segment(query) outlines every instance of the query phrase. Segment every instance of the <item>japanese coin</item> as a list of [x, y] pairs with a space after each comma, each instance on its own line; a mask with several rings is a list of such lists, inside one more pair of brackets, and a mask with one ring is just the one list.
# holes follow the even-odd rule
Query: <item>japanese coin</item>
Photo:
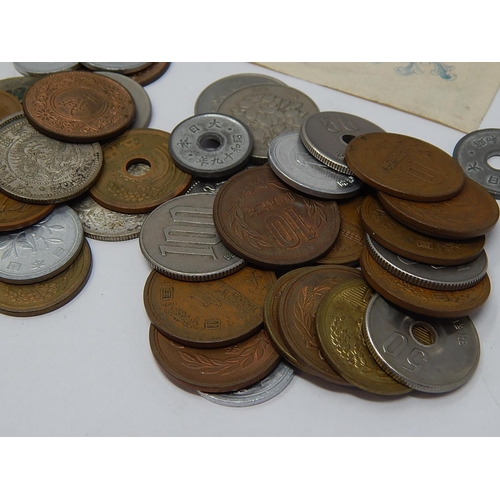
[[143, 224], [139, 240], [141, 251], [153, 268], [165, 275], [176, 279], [190, 281], [203, 281], [221, 278], [236, 271], [245, 265], [245, 261], [228, 250], [221, 240], [215, 229], [213, 219], [213, 206], [216, 195], [209, 193], [197, 193], [188, 195], [179, 196], [169, 201], [164, 203], [152, 212]]
[[368, 304], [374, 293], [364, 279], [355, 279], [335, 286], [323, 297], [318, 308], [316, 316], [316, 334], [320, 348], [327, 362], [340, 374], [353, 385], [369, 392], [381, 395], [394, 396], [408, 393], [411, 389], [392, 378], [374, 360], [363, 339], [362, 329]]
[[152, 83], [158, 79], [166, 72], [170, 65], [170, 62], [154, 62], [142, 70], [132, 73], [128, 74], [128, 76], [141, 85], [145, 86]]
[[148, 213], [161, 204], [182, 193], [188, 187], [191, 177], [176, 167], [170, 154], [168, 143], [170, 135], [162, 130], [150, 129], [135, 129], [126, 132], [103, 147], [103, 165], [101, 175], [90, 191], [92, 198], [103, 206], [111, 210], [126, 213]]
[[352, 139], [363, 134], [378, 132], [385, 132], [380, 127], [369, 121], [363, 118], [350, 114], [332, 111], [323, 111], [310, 116], [303, 122], [300, 131], [300, 137], [306, 149], [318, 160], [322, 163], [335, 170], [352, 177], [353, 173], [344, 160], [347, 146]]
[[211, 349], [200, 349], [183, 345], [166, 338], [151, 324], [150, 331], [150, 345], [154, 356], [159, 365], [167, 374], [197, 390], [216, 393], [220, 392], [237, 391], [257, 382], [269, 374], [279, 364], [280, 356], [274, 348], [265, 330], [260, 331], [248, 339], [229, 346]]
[[11, 231], [21, 229], [34, 224], [48, 215], [55, 207], [55, 205], [51, 205], [29, 204], [15, 200], [7, 196], [0, 192], [0, 231]]
[[274, 272], [256, 269], [250, 266], [246, 266], [235, 273], [220, 279], [202, 282], [190, 282], [177, 280], [163, 275], [153, 270], [147, 279], [144, 290], [144, 302], [146, 311], [151, 322], [164, 335], [181, 344], [195, 347], [210, 348], [227, 346], [246, 339], [261, 329], [263, 324], [263, 304], [269, 289], [276, 280]]
[[427, 202], [436, 202], [450, 199], [459, 194], [464, 184], [465, 176], [459, 165], [452, 157], [442, 150], [426, 142], [412, 137], [390, 133], [372, 133], [356, 137], [347, 146], [345, 159], [347, 164], [357, 177], [371, 186], [390, 195], [409, 200]]
[[148, 62], [82, 62], [81, 64], [90, 69], [96, 71], [100, 71], [115, 72], [119, 73], [126, 74], [137, 72], [142, 70], [148, 67], [152, 63]]
[[79, 62], [14, 62], [13, 64], [17, 71], [26, 76], [43, 76], [54, 73], [58, 73], [58, 72], [75, 70], [79, 68], [80, 64]]
[[272, 172], [268, 165], [245, 170], [231, 177], [217, 192], [214, 205], [214, 223], [219, 236], [229, 249], [249, 262], [268, 268], [290, 267], [314, 262], [327, 253], [333, 245], [340, 229], [340, 215], [337, 203], [332, 200], [321, 200], [302, 195], [285, 184]]
[[13, 284], [0, 282], [0, 313], [15, 316], [32, 316], [44, 314], [58, 309], [73, 299], [84, 287], [90, 276], [92, 264], [91, 250], [88, 243], [84, 241], [83, 247], [74, 262], [65, 270], [49, 279], [34, 284]]
[[469, 317], [456, 317], [448, 319], [438, 319], [415, 315], [399, 309], [387, 302], [380, 295], [375, 295], [368, 305], [364, 327], [364, 336], [366, 344], [373, 356], [383, 369], [399, 382], [419, 391], [434, 393], [441, 393], [454, 390], [465, 384], [472, 376], [478, 364], [480, 353], [480, 341], [475, 327]]
[[24, 111], [21, 103], [16, 97], [9, 93], [5, 91], [0, 91], [0, 120], [14, 113]]
[[14, 96], [22, 103], [24, 99], [24, 96], [27, 90], [32, 84], [40, 79], [40, 77], [14, 77], [0, 80], [0, 90], [5, 91]]
[[205, 178], [215, 178], [231, 175], [243, 169], [249, 158], [253, 145], [253, 138], [248, 128], [242, 123], [232, 117], [213, 113], [192, 116], [178, 124], [171, 133], [169, 146], [173, 160], [180, 169], [194, 176]]

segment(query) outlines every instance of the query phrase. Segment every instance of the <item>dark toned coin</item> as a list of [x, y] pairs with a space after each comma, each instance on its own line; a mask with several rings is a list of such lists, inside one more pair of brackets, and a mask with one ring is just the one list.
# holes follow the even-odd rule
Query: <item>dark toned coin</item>
[[285, 185], [271, 170], [267, 164], [263, 166], [247, 169], [231, 177], [217, 192], [214, 204], [214, 223], [221, 239], [229, 249], [249, 262], [266, 268], [292, 267], [314, 262], [327, 253], [333, 245], [340, 229], [340, 214], [337, 203], [332, 200], [320, 200], [303, 195]]
[[277, 365], [280, 360], [279, 354], [274, 348], [265, 330], [260, 331], [244, 341], [225, 347], [210, 349], [202, 349], [186, 346], [173, 341], [163, 336], [152, 324], [149, 335], [151, 350], [160, 367], [169, 375], [195, 389], [207, 392], [219, 393], [239, 390], [251, 385], [267, 376]]
[[495, 199], [481, 186], [467, 177], [461, 193], [448, 201], [428, 203], [405, 200], [379, 192], [377, 194], [379, 200], [387, 211], [391, 215], [410, 228], [424, 233], [443, 238], [458, 239], [474, 238], [485, 234], [491, 230], [497, 222], [499, 217], [499, 208]]
[[10, 115], [10, 114], [23, 111], [22, 103], [13, 95], [5, 91], [0, 91], [0, 120]]
[[449, 199], [457, 195], [463, 187], [465, 176], [460, 166], [450, 155], [433, 145], [421, 140], [412, 137], [390, 133], [371, 133], [355, 137], [347, 146], [345, 159], [347, 164], [354, 174], [369, 185], [377, 189], [393, 196], [416, 201], [441, 201]]
[[54, 209], [56, 205], [52, 204], [48, 205], [32, 204], [19, 201], [13, 199], [0, 192], [0, 231], [10, 231], [24, 228], [36, 223], [51, 213]]
[[0, 80], [0, 90], [5, 91], [14, 96], [22, 103], [24, 99], [24, 96], [28, 88], [34, 83], [40, 79], [40, 77], [14, 77]]
[[48, 136], [59, 140], [84, 143], [108, 140], [120, 134], [130, 127], [135, 117], [135, 104], [131, 95], [121, 84], [105, 76], [85, 71], [71, 71], [58, 73], [44, 77], [33, 84], [26, 93], [23, 104], [26, 117], [33, 127]]
[[169, 67], [171, 63], [169, 62], [156, 62], [152, 63], [144, 69], [140, 71], [128, 74], [129, 77], [135, 81], [143, 86], [145, 86], [155, 81], [161, 77], [165, 73]]

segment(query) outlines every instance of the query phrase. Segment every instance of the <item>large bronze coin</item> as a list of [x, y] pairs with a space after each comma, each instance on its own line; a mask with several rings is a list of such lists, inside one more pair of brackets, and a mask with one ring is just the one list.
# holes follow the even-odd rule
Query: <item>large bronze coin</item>
[[102, 75], [84, 71], [71, 71], [58, 73], [44, 77], [33, 84], [26, 92], [23, 103], [25, 115], [29, 122], [38, 130], [48, 136], [63, 141], [85, 143], [108, 140], [120, 134], [130, 127], [135, 117], [135, 103], [129, 92], [119, 83]]
[[316, 316], [316, 332], [321, 351], [329, 364], [345, 379], [357, 387], [369, 392], [381, 395], [393, 396], [407, 394], [411, 389], [392, 378], [380, 367], [371, 354], [364, 341], [362, 328], [368, 304], [374, 292], [364, 279], [350, 281], [335, 286], [324, 296], [318, 308]]
[[359, 136], [350, 141], [347, 147], [345, 159], [347, 164], [354, 174], [369, 185], [379, 190], [394, 196], [415, 201], [441, 201], [449, 199], [457, 195], [463, 187], [465, 176], [460, 166], [452, 157], [442, 150], [426, 142], [412, 137], [390, 133], [372, 133]]
[[245, 388], [261, 380], [271, 372], [277, 365], [280, 359], [279, 353], [275, 350], [265, 330], [260, 331], [251, 337], [239, 343], [225, 347], [210, 349], [200, 349], [183, 345], [166, 338], [151, 324], [149, 337], [151, 349], [156, 360], [162, 369], [169, 375], [195, 389], [214, 393], [234, 391]]
[[61, 273], [47, 280], [31, 284], [12, 284], [0, 282], [0, 313], [8, 315], [24, 317], [44, 314], [56, 310], [69, 302], [83, 289], [90, 276], [92, 265], [92, 257], [89, 244], [84, 239], [84, 244], [79, 254], [73, 263]]
[[16, 97], [9, 93], [5, 91], [0, 91], [0, 120], [10, 115], [10, 114], [23, 111], [23, 108], [21, 103]]
[[452, 318], [469, 315], [483, 305], [490, 293], [491, 287], [488, 275], [472, 287], [466, 289], [454, 291], [432, 290], [402, 280], [380, 266], [373, 258], [365, 246], [362, 252], [360, 262], [362, 273], [366, 280], [382, 297], [396, 305], [410, 311], [428, 316], [444, 318]]
[[127, 75], [132, 79], [141, 85], [145, 86], [155, 81], [161, 77], [165, 73], [169, 67], [171, 63], [169, 62], [154, 62], [141, 71], [135, 72]]
[[486, 234], [495, 226], [499, 217], [499, 208], [495, 199], [481, 186], [473, 180], [466, 178], [465, 184], [460, 194], [449, 200], [441, 202], [428, 203], [405, 200], [379, 192], [377, 196], [387, 212], [403, 224], [417, 231], [443, 238], [458, 239], [472, 238]]
[[276, 280], [275, 272], [256, 269], [250, 266], [246, 266], [235, 273], [220, 279], [203, 282], [190, 282], [173, 279], [154, 271], [150, 273], [144, 288], [144, 302], [146, 311], [151, 322], [164, 335], [179, 343], [193, 347], [210, 348], [227, 346], [243, 340], [256, 333], [263, 326], [263, 305], [269, 289]]
[[237, 255], [254, 264], [267, 268], [290, 267], [314, 262], [327, 253], [333, 245], [338, 234], [340, 226], [340, 214], [337, 203], [332, 200], [320, 200], [303, 195], [285, 185], [271, 170], [267, 164], [263, 166], [247, 169], [233, 176], [220, 187], [214, 203], [214, 223], [221, 239], [228, 248]]
[[0, 231], [11, 231], [24, 228], [33, 224], [41, 220], [53, 211], [56, 205], [52, 204], [48, 205], [32, 204], [19, 201], [13, 199], [0, 192]]
[[103, 164], [100, 176], [90, 191], [91, 197], [101, 205], [108, 209], [123, 213], [148, 213], [161, 204], [175, 197], [186, 190], [191, 180], [191, 175], [185, 173], [176, 167], [170, 154], [168, 143], [170, 134], [161, 130], [149, 129], [134, 129], [126, 132], [113, 141], [107, 143], [103, 148]]
[[481, 252], [484, 247], [486, 239], [484, 235], [473, 238], [458, 240], [448, 240], [423, 234], [413, 230], [402, 224], [385, 210], [376, 197], [370, 195], [365, 198], [361, 207], [361, 214], [362, 224], [365, 230], [373, 239], [386, 248], [399, 255], [418, 262], [439, 266], [460, 265], [474, 260]]

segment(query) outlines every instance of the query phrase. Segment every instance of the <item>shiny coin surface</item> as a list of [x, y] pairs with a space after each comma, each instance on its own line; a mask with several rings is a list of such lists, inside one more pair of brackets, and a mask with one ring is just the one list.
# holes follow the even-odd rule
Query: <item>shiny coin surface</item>
[[9, 93], [14, 96], [22, 103], [24, 99], [24, 96], [27, 90], [32, 84], [40, 79], [40, 77], [13, 77], [9, 78], [0, 80], [0, 90], [5, 91]]
[[49, 279], [34, 284], [13, 284], [0, 282], [0, 313], [8, 315], [25, 317], [44, 314], [56, 310], [71, 301], [84, 287], [90, 276], [92, 265], [92, 257], [90, 247], [85, 240], [82, 249], [73, 263], [65, 270]]
[[137, 72], [142, 70], [148, 67], [152, 63], [146, 62], [82, 62], [81, 64], [90, 69], [96, 71], [100, 71], [115, 72], [125, 74]]
[[26, 76], [43, 76], [64, 71], [70, 71], [78, 69], [81, 63], [77, 62], [14, 62], [13, 64], [17, 71]]
[[158, 79], [166, 72], [170, 65], [170, 62], [154, 62], [142, 70], [132, 73], [128, 74], [128, 76], [141, 85], [145, 86], [152, 83]]
[[209, 193], [197, 193], [188, 195], [179, 196], [163, 204], [153, 211], [143, 224], [139, 240], [141, 251], [152, 267], [162, 274], [176, 279], [190, 281], [204, 281], [221, 278], [237, 271], [245, 265], [245, 261], [228, 250], [218, 235], [213, 223], [213, 206], [216, 195]]
[[21, 103], [16, 97], [9, 93], [5, 91], [0, 91], [0, 120], [14, 113], [24, 111]]
[[375, 124], [361, 117], [345, 113], [330, 111], [323, 111], [310, 116], [304, 121], [300, 130], [300, 138], [308, 152], [322, 163], [335, 170], [352, 177], [353, 173], [344, 160], [347, 146], [352, 139], [363, 134], [378, 132], [384, 132], [384, 130]]
[[299, 191], [309, 195], [327, 199], [341, 199], [355, 196], [362, 188], [364, 184], [357, 178], [331, 170], [311, 155], [303, 145], [298, 132], [288, 132], [281, 134], [271, 141], [268, 154], [269, 164], [274, 173], [284, 182]]
[[374, 188], [393, 196], [409, 200], [427, 202], [435, 202], [449, 199], [459, 194], [464, 184], [465, 176], [457, 162], [447, 153], [433, 145], [413, 137], [390, 133], [372, 133], [359, 136], [349, 142], [346, 151], [346, 163], [356, 176]]
[[445, 319], [439, 319], [413, 315], [397, 308], [383, 299], [380, 295], [375, 295], [368, 305], [364, 327], [365, 342], [373, 356], [383, 369], [398, 381], [416, 390], [432, 393], [449, 392], [462, 386], [471, 378], [478, 364], [480, 355], [480, 340], [474, 325], [468, 316]]
[[333, 245], [340, 229], [340, 215], [337, 203], [332, 200], [320, 200], [305, 196], [290, 188], [277, 177], [268, 166], [264, 165], [245, 170], [231, 177], [217, 192], [214, 207], [214, 223], [221, 239], [229, 249], [249, 262], [268, 268], [290, 267], [313, 262], [325, 255]]
[[45, 205], [24, 203], [9, 197], [0, 192], [0, 231], [11, 231], [21, 229], [36, 223], [48, 215], [55, 207], [55, 205]]

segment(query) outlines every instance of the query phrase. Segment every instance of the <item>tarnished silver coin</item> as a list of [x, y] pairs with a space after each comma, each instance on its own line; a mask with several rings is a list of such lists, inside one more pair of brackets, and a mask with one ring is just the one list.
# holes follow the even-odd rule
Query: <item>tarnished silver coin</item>
[[42, 77], [32, 77], [24, 76], [22, 77], [15, 77], [3, 79], [0, 80], [0, 89], [9, 93], [18, 99], [22, 103], [24, 99], [24, 96], [27, 90], [30, 86]]
[[78, 62], [14, 62], [13, 64], [16, 70], [20, 73], [26, 76], [43, 76], [64, 71], [70, 71], [78, 69], [81, 64]]
[[467, 176], [479, 184], [497, 199], [500, 199], [500, 170], [491, 166], [488, 161], [491, 157], [500, 157], [500, 129], [491, 128], [474, 131], [468, 134], [458, 141], [454, 149], [453, 154], [454, 159], [458, 162]]
[[124, 74], [128, 74], [137, 72], [142, 70], [149, 66], [152, 62], [80, 62], [87, 68], [96, 71], [102, 71], [115, 72]]
[[169, 144], [170, 153], [177, 167], [187, 173], [199, 178], [217, 178], [231, 175], [243, 169], [248, 161], [253, 145], [253, 138], [251, 133], [245, 125], [233, 117], [214, 113], [210, 113], [193, 116], [179, 123], [171, 132]]
[[385, 132], [380, 127], [369, 121], [357, 116], [345, 113], [330, 111], [323, 111], [310, 116], [303, 122], [300, 132], [301, 139], [306, 149], [316, 158], [324, 164], [335, 170], [347, 175], [354, 175], [352, 171], [347, 165], [345, 161], [345, 154], [348, 143], [355, 137], [359, 135], [375, 132]]
[[18, 231], [0, 233], [0, 280], [8, 283], [25, 284], [43, 281], [65, 270], [77, 257], [83, 245], [84, 237], [82, 225], [78, 216], [75, 211], [65, 204], [61, 204], [57, 207], [45, 218], [33, 225]]
[[332, 170], [312, 156], [303, 145], [298, 132], [285, 132], [271, 141], [269, 148], [269, 164], [274, 173], [285, 183], [304, 193], [326, 199], [340, 199], [355, 196], [365, 184], [355, 176], [349, 176]]
[[486, 253], [483, 249], [477, 258], [465, 264], [453, 266], [436, 266], [414, 261], [398, 255], [379, 244], [366, 233], [367, 247], [371, 255], [379, 265], [394, 275], [410, 283], [427, 288], [437, 290], [462, 290], [473, 286], [481, 280], [487, 274], [488, 262]]
[[270, 400], [282, 392], [289, 384], [293, 378], [294, 374], [294, 369], [287, 363], [282, 360], [278, 365], [267, 377], [247, 388], [232, 392], [226, 393], [209, 393], [198, 391], [198, 394], [209, 401], [221, 405], [233, 407], [245, 407], [257, 405]]
[[172, 278], [185, 281], [206, 281], [221, 278], [237, 271], [245, 265], [245, 261], [228, 250], [220, 239], [213, 222], [213, 207], [215, 194], [207, 193], [197, 193], [177, 197], [164, 203], [151, 212], [143, 224], [139, 237], [141, 251], [152, 267], [160, 273]]
[[90, 195], [85, 194], [69, 203], [72, 209], [73, 208], [80, 218], [85, 236], [94, 239], [104, 241], [123, 241], [138, 238], [143, 223], [149, 214], [147, 213], [130, 214], [122, 213], [110, 210], [98, 204]]
[[224, 183], [226, 181], [213, 180], [213, 181], [201, 179], [196, 179], [192, 181], [185, 194], [206, 193], [211, 193], [215, 194]]
[[102, 164], [102, 151], [99, 143], [77, 144], [59, 141], [45, 136], [30, 125], [22, 113], [14, 113], [0, 122], [0, 139], [2, 146], [0, 150], [0, 190], [10, 197], [23, 202], [46, 204], [60, 203], [76, 197], [88, 190], [98, 177]]
[[372, 355], [381, 367], [390, 375], [401, 383], [416, 390], [432, 393], [449, 392], [462, 386], [471, 378], [478, 364], [480, 355], [480, 340], [476, 329], [469, 316], [453, 319], [419, 316], [399, 308], [386, 301], [376, 293], [367, 307], [363, 329], [364, 340]]

